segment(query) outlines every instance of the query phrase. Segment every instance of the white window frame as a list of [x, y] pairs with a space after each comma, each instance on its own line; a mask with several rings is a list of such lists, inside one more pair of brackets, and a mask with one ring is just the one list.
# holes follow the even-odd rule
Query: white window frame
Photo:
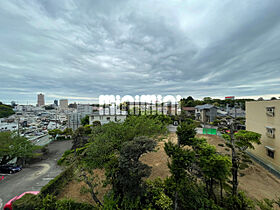
[[275, 113], [275, 107], [266, 107], [266, 114], [271, 117], [274, 117]]
[[[266, 150], [268, 151], [266, 153], [268, 157], [269, 157], [273, 159], [275, 158], [275, 149], [268, 146], [265, 146]], [[273, 155], [271, 156], [271, 155], [269, 155], [269, 152], [271, 152]], [[273, 156], [273, 157], [272, 157]]]
[[275, 138], [275, 128], [269, 127], [267, 125], [266, 130], [266, 135], [271, 138]]

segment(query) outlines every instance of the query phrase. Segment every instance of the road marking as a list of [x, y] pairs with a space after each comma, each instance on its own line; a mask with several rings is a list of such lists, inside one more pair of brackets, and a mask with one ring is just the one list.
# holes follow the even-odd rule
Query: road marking
[[55, 178], [50, 178], [46, 177], [41, 179], [44, 181], [49, 181]]
[[0, 209], [2, 209], [3, 203], [3, 201], [0, 197]]
[[9, 176], [13, 174], [4, 174], [0, 173], [0, 176]]

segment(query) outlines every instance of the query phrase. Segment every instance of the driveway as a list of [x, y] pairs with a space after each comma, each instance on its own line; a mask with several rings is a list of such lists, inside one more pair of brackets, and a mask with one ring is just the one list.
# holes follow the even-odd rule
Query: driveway
[[10, 175], [4, 174], [0, 174], [0, 177], [4, 176], [4, 179], [0, 181], [0, 210], [1, 208], [1, 200], [3, 205], [12, 198], [26, 191], [38, 191], [52, 179], [58, 175], [62, 171], [61, 167], [57, 165], [57, 160], [61, 157], [64, 152], [72, 147], [72, 141], [56, 141], [49, 144], [48, 149], [49, 147], [49, 153], [48, 158], [38, 163], [30, 165], [26, 167], [21, 171], [17, 173]]

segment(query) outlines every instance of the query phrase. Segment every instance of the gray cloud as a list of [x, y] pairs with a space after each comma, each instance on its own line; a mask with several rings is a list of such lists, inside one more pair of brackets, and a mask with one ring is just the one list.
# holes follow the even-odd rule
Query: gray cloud
[[18, 100], [24, 102], [28, 100], [34, 102], [37, 92], [43, 92], [49, 100], [58, 97], [70, 97], [78, 100], [98, 97], [101, 94], [127, 95], [144, 94], [179, 94], [183, 96], [192, 95], [196, 97], [233, 95], [241, 96], [271, 95], [280, 93], [280, 4], [279, 0], [259, 1], [248, 0], [244, 1], [186, 1], [174, 0], [164, 1], [156, 0], [148, 1], [126, 0], [119, 1], [107, 0], [85, 1], [55, 0], [19, 1], [0, 1], [0, 74], [0, 101]]

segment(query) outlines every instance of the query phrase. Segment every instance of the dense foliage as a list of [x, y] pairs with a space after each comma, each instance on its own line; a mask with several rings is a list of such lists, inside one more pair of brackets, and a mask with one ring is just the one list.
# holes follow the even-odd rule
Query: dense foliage
[[27, 138], [20, 136], [12, 132], [0, 132], [0, 155], [1, 159], [0, 164], [5, 164], [17, 157], [23, 159], [23, 160], [36, 156], [36, 152], [35, 154], [34, 151], [41, 147], [37, 146], [36, 146], [31, 143]]
[[196, 100], [189, 96], [189, 97], [181, 99], [181, 105], [185, 107], [194, 107], [198, 105], [208, 104], [212, 104], [216, 106], [218, 106], [225, 107], [227, 103], [230, 107], [234, 107], [235, 104], [239, 105], [244, 111], [245, 109], [245, 102], [248, 101], [252, 101], [255, 99], [237, 99], [233, 100], [227, 99], [213, 99], [210, 97], [206, 97], [202, 100]]
[[0, 118], [3, 118], [8, 117], [14, 114], [15, 113], [12, 108], [11, 106], [3, 104], [0, 104]]
[[80, 203], [70, 199], [66, 199], [58, 200], [55, 196], [49, 195], [49, 194], [44, 197], [42, 197], [42, 195], [25, 194], [21, 199], [15, 201], [12, 205], [14, 210], [78, 210], [76, 209], [83, 210], [91, 210], [98, 209], [93, 206], [89, 204], [85, 203]]

